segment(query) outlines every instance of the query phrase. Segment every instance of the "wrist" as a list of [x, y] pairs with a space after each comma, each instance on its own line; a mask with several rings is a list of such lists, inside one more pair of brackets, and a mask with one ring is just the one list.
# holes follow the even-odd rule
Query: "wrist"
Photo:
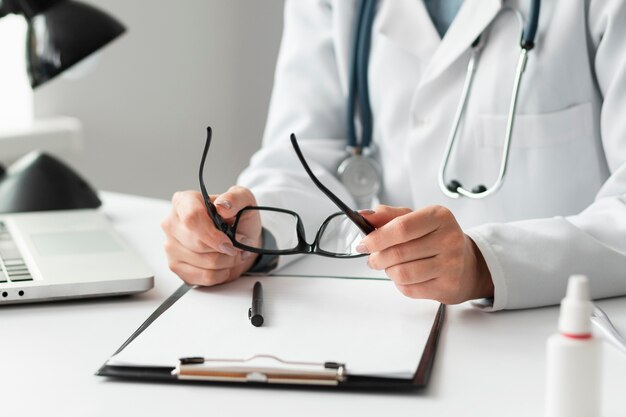
[[471, 249], [474, 267], [472, 268], [474, 277], [475, 287], [473, 299], [484, 298], [494, 298], [495, 289], [489, 269], [480, 249], [470, 237], [466, 235], [466, 239], [469, 241], [469, 245]]

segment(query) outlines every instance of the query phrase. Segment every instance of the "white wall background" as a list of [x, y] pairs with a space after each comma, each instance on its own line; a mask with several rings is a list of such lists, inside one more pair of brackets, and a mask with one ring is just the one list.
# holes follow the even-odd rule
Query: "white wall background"
[[206, 179], [208, 191], [217, 193], [233, 183], [253, 152], [260, 146], [272, 84], [274, 67], [282, 28], [283, 0], [178, 0], [174, 2], [159, 0], [86, 0], [117, 17], [128, 27], [127, 33], [102, 50], [94, 68], [79, 79], [58, 78], [39, 88], [35, 93], [35, 116], [69, 115], [81, 119], [85, 130], [85, 149], [81, 154], [64, 158], [96, 188], [166, 198], [179, 189], [198, 189], [197, 171], [207, 123], [214, 127], [214, 139], [208, 162]]

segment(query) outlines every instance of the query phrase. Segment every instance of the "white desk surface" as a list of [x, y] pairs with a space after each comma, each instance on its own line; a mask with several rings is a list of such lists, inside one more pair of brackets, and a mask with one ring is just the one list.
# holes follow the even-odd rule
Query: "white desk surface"
[[[104, 193], [104, 210], [125, 238], [136, 247], [155, 272], [155, 289], [137, 296], [0, 307], [0, 416], [124, 416], [133, 414], [149, 416], [305, 416], [508, 416], [543, 416], [545, 348], [546, 338], [555, 331], [558, 310], [554, 307], [521, 311], [485, 313], [466, 305], [449, 307], [430, 386], [425, 391], [405, 394], [312, 391], [287, 389], [257, 389], [246, 387], [200, 386], [118, 381], [93, 375], [100, 366], [165, 298], [180, 285], [179, 279], [168, 270], [162, 247], [163, 235], [158, 225], [169, 209], [169, 202], [109, 193]], [[626, 357], [606, 345], [604, 369], [604, 416], [626, 416]], [[622, 332], [626, 332], [626, 297], [599, 302]]]

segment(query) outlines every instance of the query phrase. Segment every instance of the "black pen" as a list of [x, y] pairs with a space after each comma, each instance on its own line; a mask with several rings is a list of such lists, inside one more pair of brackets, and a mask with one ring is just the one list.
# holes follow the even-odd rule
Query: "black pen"
[[263, 300], [263, 292], [261, 282], [257, 281], [254, 285], [253, 289], [252, 302], [251, 306], [248, 311], [248, 317], [250, 321], [253, 326], [258, 327], [262, 326], [264, 321], [262, 308]]

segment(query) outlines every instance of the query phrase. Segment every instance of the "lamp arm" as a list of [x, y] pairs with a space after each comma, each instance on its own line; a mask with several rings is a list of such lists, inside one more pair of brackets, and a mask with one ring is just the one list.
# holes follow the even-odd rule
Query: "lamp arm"
[[0, 0], [0, 18], [4, 17], [9, 14], [12, 14], [17, 12], [15, 8], [12, 4], [10, 0]]

